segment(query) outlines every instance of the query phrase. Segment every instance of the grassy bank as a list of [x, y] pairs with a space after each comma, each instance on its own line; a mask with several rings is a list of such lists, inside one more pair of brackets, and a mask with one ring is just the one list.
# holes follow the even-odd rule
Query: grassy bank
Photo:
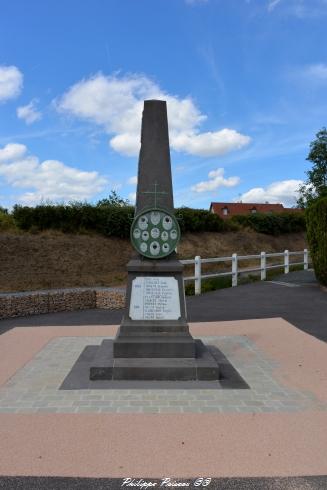
[[[115, 286], [124, 286], [126, 279], [126, 265], [133, 253], [129, 240], [103, 236], [98, 234], [71, 234], [54, 231], [48, 231], [40, 233], [17, 232], [13, 233], [8, 231], [0, 233], [0, 291], [18, 291], [68, 287]], [[285, 234], [277, 237], [259, 233], [249, 230], [219, 233], [210, 232], [198, 233], [185, 233], [178, 248], [178, 254], [181, 259], [192, 258], [196, 255], [207, 257], [229, 256], [235, 252], [241, 255], [255, 254], [261, 251], [272, 252], [278, 252], [288, 249], [292, 251], [301, 250], [306, 247], [305, 233]], [[221, 263], [220, 267], [207, 265], [202, 267], [204, 273], [222, 269], [227, 266]], [[193, 275], [193, 270], [191, 266], [185, 269], [185, 275]], [[246, 266], [250, 267], [252, 263], [248, 262]]]

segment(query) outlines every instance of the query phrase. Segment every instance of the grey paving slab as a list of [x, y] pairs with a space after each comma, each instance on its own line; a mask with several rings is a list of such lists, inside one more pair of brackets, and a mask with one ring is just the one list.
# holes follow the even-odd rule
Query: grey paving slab
[[202, 340], [208, 345], [215, 346], [225, 355], [249, 386], [249, 389], [225, 389], [217, 387], [210, 389], [128, 389], [102, 389], [60, 390], [60, 386], [85, 347], [89, 345], [100, 345], [104, 337], [59, 337], [51, 341], [28, 363], [15, 374], [0, 390], [0, 413], [149, 413], [214, 412], [218, 413], [231, 412], [286, 412], [312, 409], [327, 410], [327, 406], [316, 399], [313, 393], [289, 388], [274, 377], [274, 369], [279, 366], [275, 361], [267, 358], [250, 339], [240, 336], [202, 337]]

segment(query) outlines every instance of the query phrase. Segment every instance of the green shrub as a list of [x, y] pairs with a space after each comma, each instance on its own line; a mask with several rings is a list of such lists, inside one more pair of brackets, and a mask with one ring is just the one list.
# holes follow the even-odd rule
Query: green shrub
[[186, 207], [178, 208], [175, 213], [178, 220], [182, 232], [220, 232], [225, 230], [226, 226], [223, 220], [217, 215], [205, 210], [199, 209], [194, 209]]
[[128, 238], [131, 221], [134, 211], [133, 207], [129, 206], [104, 205], [96, 206], [86, 203], [73, 202], [67, 205], [57, 205], [53, 204], [39, 205], [33, 208], [25, 206], [15, 205], [13, 211], [13, 218], [18, 228], [27, 231], [42, 231], [48, 229], [53, 229], [71, 233], [87, 231], [94, 231], [107, 236], [115, 236], [121, 238]]
[[249, 227], [257, 232], [276, 236], [281, 234], [305, 231], [306, 227], [305, 215], [301, 212], [296, 212], [292, 213], [275, 213], [269, 214], [261, 213], [257, 213], [245, 215], [240, 215], [234, 216], [227, 221], [227, 227], [229, 223], [232, 225], [236, 223], [244, 227]]
[[121, 238], [129, 238], [130, 234], [130, 228], [134, 214], [134, 208], [131, 206], [118, 207], [116, 206], [107, 207], [101, 207], [102, 216], [104, 224], [102, 231], [97, 230], [107, 236], [115, 236]]
[[327, 286], [327, 197], [323, 197], [313, 202], [306, 210], [307, 234], [310, 252], [316, 276], [319, 282]]
[[13, 219], [11, 215], [6, 212], [6, 210], [4, 210], [0, 209], [0, 231], [4, 231], [8, 230], [13, 229], [15, 228], [15, 224]]

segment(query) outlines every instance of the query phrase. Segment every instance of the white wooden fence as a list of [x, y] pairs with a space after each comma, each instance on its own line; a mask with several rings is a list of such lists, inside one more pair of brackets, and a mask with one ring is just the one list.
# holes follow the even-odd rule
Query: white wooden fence
[[[194, 264], [194, 276], [184, 277], [184, 281], [194, 281], [195, 294], [197, 295], [201, 294], [201, 281], [208, 278], [228, 276], [232, 276], [232, 286], [234, 287], [238, 285], [238, 278], [239, 274], [253, 272], [260, 272], [261, 280], [266, 280], [266, 271], [270, 269], [282, 268], [283, 266], [285, 274], [289, 273], [290, 265], [303, 265], [304, 270], [308, 269], [309, 259], [309, 254], [307, 248], [302, 251], [291, 252], [287, 250], [280, 253], [270, 253], [262, 252], [257, 255], [240, 256], [235, 253], [230, 257], [208, 258], [204, 259], [197, 255], [194, 259], [185, 260], [181, 260], [182, 264], [189, 265]], [[218, 272], [206, 274], [202, 274], [201, 269], [201, 265], [205, 263], [218, 263], [221, 262], [231, 262], [231, 271], [227, 272]], [[256, 259], [260, 261], [260, 267], [244, 268], [240, 269], [238, 266], [238, 261], [253, 260]], [[275, 264], [267, 265], [267, 259], [273, 258], [282, 256], [284, 260], [282, 264]], [[290, 256], [303, 256], [303, 261], [297, 262], [290, 262]]]

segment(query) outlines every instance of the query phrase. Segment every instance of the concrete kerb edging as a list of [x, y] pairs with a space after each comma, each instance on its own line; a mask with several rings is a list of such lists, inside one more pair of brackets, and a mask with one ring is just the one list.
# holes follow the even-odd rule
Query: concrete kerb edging
[[51, 313], [63, 311], [71, 311], [83, 309], [93, 309], [97, 308], [113, 310], [123, 308], [125, 304], [125, 288], [72, 288], [68, 289], [60, 289], [22, 292], [4, 293], [0, 293], [0, 319], [10, 318], [38, 314]]

